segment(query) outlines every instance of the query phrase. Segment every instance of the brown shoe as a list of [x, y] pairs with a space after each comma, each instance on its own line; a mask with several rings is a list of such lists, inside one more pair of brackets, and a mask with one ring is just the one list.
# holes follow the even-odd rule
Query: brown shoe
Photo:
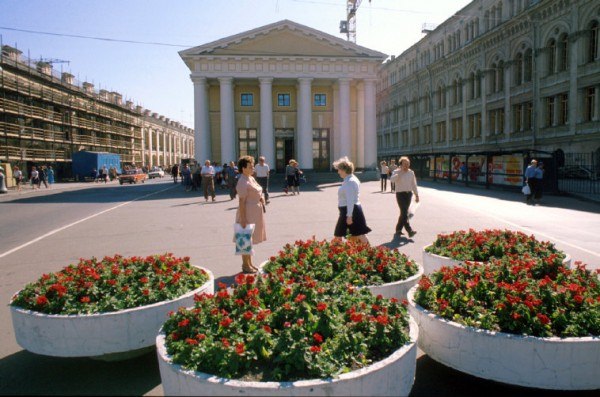
[[257, 269], [251, 266], [247, 266], [243, 265], [242, 268], [243, 273], [249, 274], [253, 274], [257, 273]]

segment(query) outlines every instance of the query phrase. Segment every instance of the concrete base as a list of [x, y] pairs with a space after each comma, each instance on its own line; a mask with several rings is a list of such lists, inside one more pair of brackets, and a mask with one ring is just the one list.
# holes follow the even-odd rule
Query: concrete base
[[[62, 357], [94, 357], [102, 360], [111, 361], [132, 358], [129, 352], [153, 346], [160, 327], [166, 321], [168, 313], [181, 307], [193, 306], [195, 293], [214, 293], [214, 276], [208, 269], [204, 269], [210, 278], [204, 285], [176, 299], [135, 308], [115, 312], [85, 315], [50, 315], [10, 306], [14, 331], [18, 345], [31, 352], [44, 355]], [[139, 355], [136, 351], [134, 355]]]
[[233, 396], [241, 395], [252, 396], [408, 396], [413, 386], [416, 369], [416, 340], [418, 336], [418, 330], [415, 322], [411, 317], [410, 322], [410, 334], [411, 342], [403, 346], [387, 358], [364, 368], [344, 374], [332, 379], [317, 379], [292, 382], [248, 382], [223, 378], [200, 372], [185, 370], [179, 365], [172, 363], [171, 358], [166, 352], [165, 341], [165, 335], [161, 332], [156, 339], [157, 351], [162, 384], [165, 395], [200, 395]]
[[591, 390], [600, 389], [600, 337], [562, 338], [542, 338], [487, 331], [462, 325], [442, 318], [418, 306], [413, 299], [418, 286], [414, 286], [408, 293], [409, 310], [419, 326], [418, 346], [431, 358], [454, 369], [482, 378], [514, 385], [544, 389], [567, 390]]

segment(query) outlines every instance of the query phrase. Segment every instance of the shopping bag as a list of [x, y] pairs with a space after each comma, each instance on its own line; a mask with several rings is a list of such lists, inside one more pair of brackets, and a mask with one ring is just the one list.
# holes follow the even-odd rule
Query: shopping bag
[[254, 253], [252, 242], [252, 235], [255, 228], [255, 224], [249, 224], [244, 228], [238, 223], [234, 223], [234, 230], [235, 254], [238, 255], [253, 255]]
[[408, 217], [409, 219], [413, 217], [420, 205], [420, 203], [412, 202], [408, 210]]
[[525, 184], [527, 185], [524, 185], [522, 189], [522, 193], [525, 195], [530, 195], [531, 193], [531, 191], [529, 185]]

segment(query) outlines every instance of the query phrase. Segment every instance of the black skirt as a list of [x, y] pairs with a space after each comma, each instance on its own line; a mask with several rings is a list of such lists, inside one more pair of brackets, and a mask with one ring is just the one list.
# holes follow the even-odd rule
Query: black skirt
[[334, 235], [336, 237], [344, 237], [349, 234], [352, 236], [358, 236], [366, 234], [372, 230], [366, 225], [366, 221], [361, 205], [354, 205], [353, 214], [352, 213], [353, 221], [352, 225], [347, 225], [346, 221], [347, 215], [347, 207], [338, 207], [339, 211], [339, 217], [335, 228]]

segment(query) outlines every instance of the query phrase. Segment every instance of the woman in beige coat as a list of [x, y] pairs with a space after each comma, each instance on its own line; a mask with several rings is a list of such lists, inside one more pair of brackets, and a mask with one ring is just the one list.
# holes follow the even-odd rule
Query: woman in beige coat
[[[239, 200], [239, 206], [236, 215], [236, 221], [244, 228], [249, 224], [254, 224], [255, 228], [252, 237], [252, 244], [254, 245], [266, 240], [266, 231], [264, 218], [265, 204], [260, 184], [252, 176], [254, 172], [254, 158], [251, 156], [242, 156], [238, 162], [238, 168], [240, 175], [236, 187]], [[259, 270], [252, 264], [252, 255], [242, 255], [242, 271], [245, 273], [255, 273]]]

